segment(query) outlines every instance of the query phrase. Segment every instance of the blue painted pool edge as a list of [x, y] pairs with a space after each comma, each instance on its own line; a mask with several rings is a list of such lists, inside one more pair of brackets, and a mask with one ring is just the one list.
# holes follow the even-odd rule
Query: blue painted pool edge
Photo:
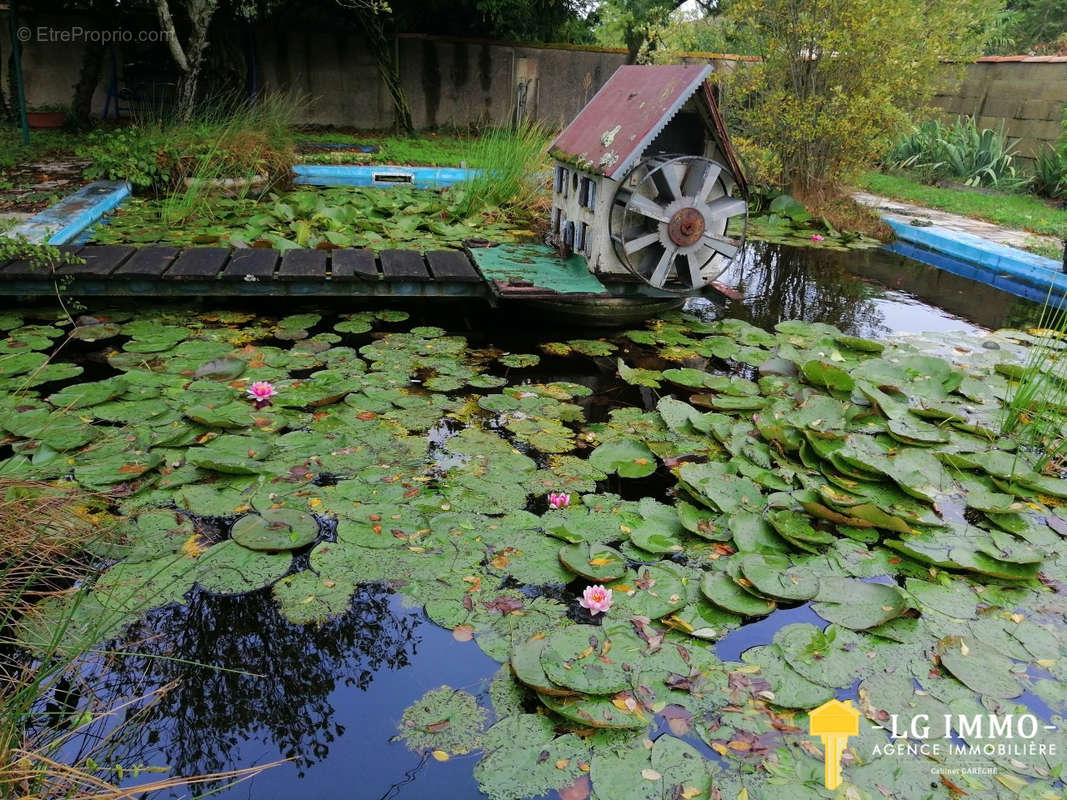
[[13, 238], [21, 236], [31, 243], [58, 245], [69, 244], [80, 234], [120, 204], [131, 192], [130, 183], [123, 181], [96, 181], [80, 189], [22, 223], [8, 230], [4, 235]]
[[303, 164], [292, 167], [296, 184], [307, 185], [333, 186], [394, 187], [398, 185], [408, 185], [422, 189], [445, 188], [476, 177], [481, 171], [461, 168], [411, 167], [390, 165], [370, 166], [338, 165], [313, 165]]
[[[1067, 296], [1067, 276], [1062, 271], [1062, 264], [1058, 261], [983, 239], [974, 235], [933, 226], [920, 227], [885, 218], [899, 240], [888, 248], [900, 254], [1041, 303], [1050, 298], [1058, 301]], [[938, 258], [922, 257], [924, 253], [928, 256], [942, 256]]]

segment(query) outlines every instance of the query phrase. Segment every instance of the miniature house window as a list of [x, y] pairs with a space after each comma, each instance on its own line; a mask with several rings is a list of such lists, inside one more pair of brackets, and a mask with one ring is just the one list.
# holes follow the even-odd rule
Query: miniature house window
[[551, 216], [551, 232], [558, 234], [560, 230], [561, 212], [558, 208], [553, 208]]
[[568, 183], [568, 170], [558, 165], [555, 170], [555, 192], [564, 196], [566, 196], [566, 192]]
[[567, 247], [573, 249], [574, 245], [575, 231], [575, 227], [573, 221], [567, 221], [563, 223], [563, 234], [562, 232], [563, 244]]
[[587, 223], [581, 223], [578, 233], [578, 242], [575, 248], [588, 254], [591, 250], [591, 243], [589, 239], [589, 227]]
[[574, 249], [579, 252], [584, 251], [586, 235], [587, 225], [583, 223], [576, 226], [575, 234]]
[[571, 179], [571, 187], [573, 191], [577, 192], [579, 185], [579, 177], [577, 173], [573, 173]]
[[596, 186], [594, 181], [587, 177], [582, 177], [579, 186], [579, 204], [583, 207], [591, 210], [595, 208]]

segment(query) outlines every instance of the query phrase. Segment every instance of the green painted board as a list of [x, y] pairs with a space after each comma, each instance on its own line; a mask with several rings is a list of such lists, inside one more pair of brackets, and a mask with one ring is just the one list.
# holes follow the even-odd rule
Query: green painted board
[[562, 294], [609, 294], [608, 290], [595, 275], [590, 272], [585, 258], [574, 254], [564, 261], [552, 248], [538, 244], [502, 244], [491, 248], [471, 248], [470, 253], [473, 260], [485, 278], [493, 282], [497, 289], [528, 291], [547, 290]]

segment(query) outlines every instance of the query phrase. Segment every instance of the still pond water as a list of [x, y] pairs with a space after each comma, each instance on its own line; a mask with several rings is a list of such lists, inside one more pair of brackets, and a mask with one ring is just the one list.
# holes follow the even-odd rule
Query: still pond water
[[[152, 611], [132, 627], [117, 648], [129, 652], [91, 680], [95, 692], [119, 699], [174, 682], [112, 755], [117, 763], [168, 765], [172, 774], [186, 776], [292, 759], [252, 779], [218, 791], [217, 798], [275, 800], [303, 797], [470, 800], [483, 797], [471, 772], [481, 754], [457, 755], [441, 763], [413, 752], [395, 738], [402, 713], [428, 691], [444, 684], [472, 693], [488, 709], [490, 682], [500, 667], [476, 646], [428, 620], [421, 607], [379, 585], [360, 586], [347, 613], [320, 625], [294, 625], [281, 614], [268, 589], [237, 596], [221, 596], [194, 589], [184, 605], [170, 605]], [[782, 320], [826, 322], [851, 335], [881, 339], [900, 333], [928, 331], [957, 332], [963, 342], [985, 329], [1020, 326], [1037, 319], [1040, 309], [1014, 297], [880, 250], [845, 254], [757, 246], [722, 282], [737, 286], [744, 298], [729, 302], [725, 313], [768, 330]], [[513, 352], [537, 352], [540, 342], [601, 333], [539, 329], [486, 334], [508, 320], [452, 311], [446, 319], [429, 308], [413, 311], [412, 325], [437, 325], [468, 338], [474, 346], [494, 345]], [[611, 368], [591, 368], [589, 360], [559, 360], [522, 374], [534, 381], [571, 381], [593, 387], [593, 395], [578, 400], [589, 422], [600, 422], [621, 395], [634, 389], [620, 385]], [[768, 644], [781, 625], [798, 622], [825, 624], [804, 604], [735, 630], [715, 643], [718, 656], [736, 661], [747, 648]], [[662, 480], [624, 482], [614, 476], [599, 487], [634, 500], [649, 492], [664, 497]], [[719, 755], [699, 741], [692, 741], [707, 758], [722, 762]], [[838, 692], [838, 697], [855, 697], [851, 687]]]

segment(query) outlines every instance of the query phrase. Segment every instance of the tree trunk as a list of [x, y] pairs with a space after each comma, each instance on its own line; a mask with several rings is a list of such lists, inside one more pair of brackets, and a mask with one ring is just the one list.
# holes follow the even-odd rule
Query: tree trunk
[[377, 10], [363, 10], [359, 12], [360, 23], [366, 35], [375, 58], [379, 74], [390, 93], [394, 108], [396, 127], [408, 135], [414, 135], [414, 127], [410, 108], [404, 92], [393, 56], [390, 37], [386, 33], [384, 22]]
[[190, 30], [188, 40], [184, 49], [179, 38], [167, 0], [156, 0], [157, 11], [170, 51], [181, 73], [178, 84], [176, 102], [177, 115], [180, 120], [187, 121], [192, 117], [197, 97], [198, 82], [203, 61], [203, 55], [208, 43], [208, 30], [212, 18], [218, 6], [218, 0], [183, 0], [189, 18]]
[[82, 55], [81, 65], [77, 81], [74, 87], [71, 105], [71, 112], [74, 119], [81, 124], [89, 124], [93, 97], [101, 76], [106, 52], [106, 46], [98, 43], [86, 43]]
[[[10, 85], [6, 92], [0, 80], [0, 118], [6, 121], [14, 118], [13, 108], [15, 104], [14, 93], [10, 91]], [[8, 64], [9, 76], [13, 71], [13, 59], [10, 59]], [[2, 47], [0, 47], [0, 59], [2, 59]], [[2, 32], [0, 32], [0, 38], [2, 38]], [[9, 102], [9, 95], [12, 99]], [[0, 60], [0, 64], [4, 63]]]

